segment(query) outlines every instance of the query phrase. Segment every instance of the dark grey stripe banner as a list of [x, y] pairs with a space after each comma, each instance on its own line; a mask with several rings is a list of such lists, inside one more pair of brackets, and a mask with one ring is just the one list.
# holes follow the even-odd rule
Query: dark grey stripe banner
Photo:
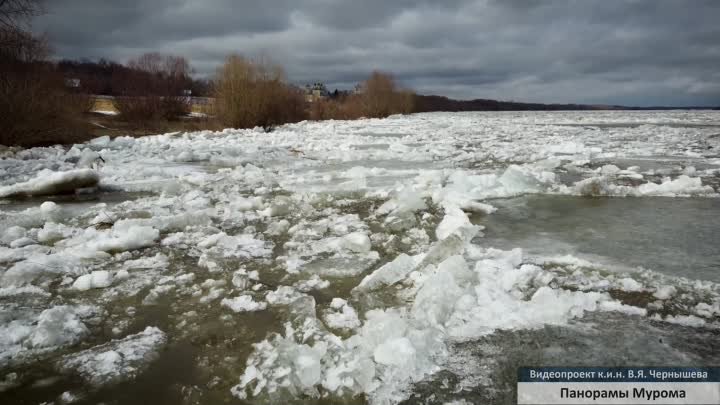
[[518, 382], [640, 382], [644, 383], [663, 382], [720, 382], [720, 367], [523, 367], [518, 369]]

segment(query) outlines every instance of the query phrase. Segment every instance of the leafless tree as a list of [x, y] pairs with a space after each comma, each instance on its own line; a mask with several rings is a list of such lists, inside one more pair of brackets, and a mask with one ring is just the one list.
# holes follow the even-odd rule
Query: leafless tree
[[28, 32], [29, 19], [41, 13], [41, 0], [0, 0], [0, 62], [5, 62], [19, 60], [27, 60], [35, 57], [39, 58], [47, 56], [47, 42], [42, 38], [37, 38]]
[[46, 38], [33, 36], [29, 30], [30, 19], [41, 12], [40, 0], [0, 0], [0, 144], [28, 146], [72, 142], [83, 136], [84, 125], [79, 115], [87, 105], [86, 99], [79, 94], [70, 94], [65, 87], [63, 78], [47, 60], [49, 49]]
[[181, 56], [167, 55], [154, 52], [145, 54], [129, 61], [128, 66], [132, 69], [114, 78], [114, 87], [121, 95], [115, 98], [114, 103], [119, 112], [130, 120], [140, 122], [162, 118], [170, 121], [190, 112], [190, 98], [183, 92], [190, 87], [191, 81], [190, 77], [191, 69], [186, 58]]
[[42, 0], [0, 0], [0, 28], [5, 29], [17, 29], [26, 28], [25, 26], [32, 17], [39, 15], [42, 11]]

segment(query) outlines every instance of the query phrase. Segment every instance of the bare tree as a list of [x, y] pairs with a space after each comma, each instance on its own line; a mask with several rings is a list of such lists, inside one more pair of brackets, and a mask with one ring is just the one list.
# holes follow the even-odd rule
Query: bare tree
[[63, 78], [52, 63], [47, 62], [49, 51], [46, 38], [33, 36], [29, 29], [30, 19], [41, 12], [41, 0], [0, 0], [0, 144], [28, 146], [72, 142], [84, 135], [84, 124], [79, 115], [88, 105], [87, 98], [79, 94], [70, 94], [65, 87]]
[[0, 61], [4, 61], [27, 60], [31, 56], [41, 55], [43, 57], [47, 56], [47, 42], [42, 38], [36, 38], [28, 32], [28, 26], [31, 18], [41, 13], [41, 0], [0, 0]]
[[50, 53], [48, 44], [45, 37], [35, 37], [28, 32], [18, 29], [10, 29], [0, 28], [0, 63], [7, 67], [8, 64], [23, 63], [32, 63], [41, 61], [46, 59]]
[[191, 69], [186, 58], [181, 56], [167, 55], [154, 52], [144, 54], [135, 59], [129, 60], [128, 65], [131, 69], [114, 78], [114, 87], [121, 95], [115, 98], [114, 102], [115, 106], [127, 119], [140, 122], [161, 118], [170, 120], [175, 119], [190, 112], [190, 98], [183, 92], [190, 87], [191, 81], [190, 77]]
[[0, 29], [17, 29], [26, 28], [25, 26], [32, 17], [39, 15], [42, 11], [42, 0], [0, 0]]

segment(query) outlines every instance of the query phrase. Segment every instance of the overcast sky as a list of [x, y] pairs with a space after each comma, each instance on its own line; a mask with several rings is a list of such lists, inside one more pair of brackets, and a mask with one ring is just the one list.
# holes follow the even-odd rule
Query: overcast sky
[[478, 98], [539, 102], [623, 104], [630, 105], [720, 105], [720, 1], [642, 1], [588, 0], [577, 1], [401, 0], [135, 0], [109, 1], [89, 0], [47, 0], [46, 14], [35, 21], [34, 30], [48, 33], [57, 57], [98, 59], [102, 57], [123, 62], [148, 50], [185, 55], [199, 75], [212, 75], [225, 56], [233, 52], [249, 55], [265, 54], [285, 66], [289, 81], [299, 84], [323, 80], [331, 88], [350, 88], [374, 69], [392, 72], [402, 84], [424, 94], [436, 94], [465, 99]]

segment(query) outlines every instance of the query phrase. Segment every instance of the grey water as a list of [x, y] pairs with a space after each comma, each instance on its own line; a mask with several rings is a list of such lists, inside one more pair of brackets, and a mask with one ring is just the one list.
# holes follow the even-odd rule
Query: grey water
[[620, 266], [641, 267], [674, 276], [720, 282], [720, 198], [677, 198], [655, 197], [638, 198], [578, 197], [542, 195], [532, 195], [512, 199], [492, 201], [499, 210], [476, 221], [485, 226], [485, 237], [478, 241], [484, 245], [506, 249], [517, 247], [523, 248], [527, 254], [541, 256], [576, 255]]

